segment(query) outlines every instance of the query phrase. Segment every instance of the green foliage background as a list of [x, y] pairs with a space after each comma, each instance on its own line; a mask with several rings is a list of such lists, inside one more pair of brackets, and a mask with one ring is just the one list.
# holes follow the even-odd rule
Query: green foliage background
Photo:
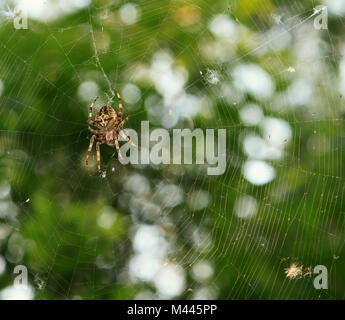
[[[0, 29], [0, 78], [5, 85], [0, 100], [0, 180], [3, 186], [10, 185], [10, 201], [2, 199], [0, 221], [0, 253], [6, 260], [6, 270], [0, 277], [0, 289], [13, 284], [13, 267], [19, 264], [27, 266], [36, 299], [133, 299], [143, 290], [156, 291], [151, 283], [130, 281], [127, 271], [132, 249], [133, 229], [139, 222], [132, 219], [128, 206], [119, 202], [127, 177], [138, 172], [148, 178], [153, 189], [162, 181], [182, 186], [186, 199], [193, 190], [203, 189], [210, 193], [212, 200], [209, 207], [194, 213], [185, 202], [173, 209], [164, 211], [156, 222], [143, 220], [139, 223], [158, 223], [168, 218], [170, 227], [163, 226], [174, 247], [168, 259], [182, 267], [186, 277], [185, 291], [177, 298], [190, 299], [197, 290], [204, 286], [218, 299], [343, 299], [345, 291], [344, 235], [344, 101], [337, 89], [339, 69], [344, 43], [344, 18], [329, 16], [329, 30], [319, 30], [318, 39], [323, 55], [304, 60], [304, 70], [318, 69], [313, 84], [313, 99], [305, 106], [290, 109], [279, 95], [298, 77], [307, 76], [296, 69], [295, 73], [283, 72], [298, 61], [293, 45], [276, 52], [267, 30], [273, 26], [272, 15], [282, 11], [292, 41], [296, 41], [300, 29], [313, 23], [313, 9], [318, 3], [311, 1], [243, 0], [236, 4], [232, 1], [176, 0], [133, 1], [141, 7], [141, 17], [135, 25], [126, 26], [121, 22], [118, 10], [126, 1], [94, 0], [89, 7], [62, 17], [48, 24], [30, 20], [28, 30], [14, 30], [12, 22], [3, 22]], [[193, 119], [194, 128], [227, 128], [227, 170], [223, 176], [207, 177], [199, 173], [197, 165], [182, 175], [175, 174], [173, 166], [141, 169], [119, 166], [113, 149], [102, 147], [102, 165], [108, 176], [104, 179], [98, 178], [95, 165], [85, 168], [84, 159], [90, 138], [87, 121], [88, 104], [78, 98], [77, 90], [83, 80], [91, 77], [100, 87], [101, 97], [111, 93], [95, 57], [95, 42], [101, 65], [113, 85], [121, 91], [125, 83], [134, 77], [135, 65], [149, 64], [153, 54], [162, 48], [170, 50], [177, 66], [182, 64], [189, 72], [186, 90], [207, 97], [210, 107]], [[244, 103], [257, 101], [250, 94], [237, 104], [230, 105], [220, 93], [221, 84], [211, 85], [199, 74], [209, 68], [219, 71], [220, 82], [231, 81], [231, 68], [240, 63], [256, 63], [272, 76], [276, 85], [275, 99], [260, 104], [266, 116], [281, 118], [290, 124], [293, 134], [282, 160], [274, 162], [276, 178], [265, 186], [254, 186], [242, 177], [241, 166], [245, 160], [240, 138], [248, 132], [239, 117], [239, 111]], [[215, 41], [208, 27], [210, 20], [217, 13], [223, 13], [246, 27], [230, 57], [221, 62], [207, 60], [200, 52], [200, 44]], [[329, 290], [315, 290], [310, 277], [292, 280], [286, 278], [283, 270], [293, 263], [306, 266], [326, 265], [329, 273]], [[259, 201], [258, 213], [251, 219], [239, 219], [234, 214], [234, 202], [242, 193], [251, 195]], [[127, 127], [139, 129], [140, 121], [149, 119], [143, 101], [156, 90], [152, 85], [138, 81], [143, 96], [135, 111], [125, 110], [131, 117]], [[200, 14], [200, 19], [195, 25], [183, 27], [174, 19], [177, 9], [187, 5], [194, 6]], [[192, 265], [205, 258], [214, 268], [213, 276], [204, 284], [198, 283], [191, 275]], [[116, 212], [117, 219], [110, 229], [101, 229], [96, 222], [105, 209]], [[198, 247], [192, 239], [198, 230], [204, 232], [211, 243], [201, 241]], [[13, 246], [23, 251], [19, 258], [13, 255]], [[314, 135], [314, 152], [307, 146]], [[257, 55], [256, 49], [261, 46], [269, 49]], [[179, 122], [178, 126], [187, 126], [188, 120]], [[323, 140], [327, 146], [327, 152], [322, 152]], [[108, 17], [103, 19], [106, 8]], [[279, 102], [280, 108], [273, 108]]]

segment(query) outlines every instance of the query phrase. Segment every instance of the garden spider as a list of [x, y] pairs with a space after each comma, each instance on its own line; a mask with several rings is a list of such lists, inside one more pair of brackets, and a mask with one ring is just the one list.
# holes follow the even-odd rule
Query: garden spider
[[139, 148], [120, 130], [128, 119], [128, 116], [120, 123], [122, 115], [122, 103], [120, 95], [116, 89], [117, 98], [118, 96], [119, 111], [118, 116], [114, 109], [110, 106], [103, 106], [99, 111], [96, 116], [95, 120], [92, 120], [92, 109], [98, 97], [94, 99], [89, 108], [89, 112], [88, 123], [102, 130], [95, 130], [89, 126], [89, 129], [93, 134], [90, 141], [86, 158], [86, 166], [88, 163], [89, 156], [93, 146], [94, 140], [96, 139], [100, 140], [96, 142], [97, 162], [98, 170], [100, 175], [102, 175], [101, 169], [100, 152], [100, 144], [106, 143], [110, 146], [115, 146], [120, 159], [124, 159], [123, 158], [120, 151], [118, 139], [119, 135], [120, 135], [131, 145], [137, 148]]

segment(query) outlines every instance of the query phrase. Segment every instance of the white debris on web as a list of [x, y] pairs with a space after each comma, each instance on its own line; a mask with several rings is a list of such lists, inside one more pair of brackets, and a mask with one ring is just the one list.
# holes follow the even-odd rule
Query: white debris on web
[[36, 285], [39, 290], [43, 290], [45, 287], [46, 286], [46, 282], [37, 274], [36, 273], [34, 280], [34, 281]]
[[319, 6], [315, 8], [313, 8], [313, 16], [318, 14], [326, 9], [326, 6], [321, 6], [323, 5]]
[[11, 7], [7, 6], [7, 10], [2, 10], [1, 13], [1, 17], [2, 15], [5, 19], [6, 20], [12, 20], [14, 19], [16, 15], [15, 11], [10, 8]]
[[218, 71], [211, 69], [207, 69], [206, 73], [204, 77], [205, 81], [210, 84], [213, 85], [215, 85], [219, 83], [220, 82], [219, 78], [219, 74]]
[[285, 273], [287, 278], [292, 279], [298, 279], [302, 277], [302, 270], [303, 266], [298, 266], [297, 264], [293, 263], [290, 267], [286, 268], [285, 269]]
[[311, 267], [303, 267], [303, 265], [300, 265], [300, 267], [297, 263], [293, 263], [289, 266], [291, 267], [285, 268], [284, 274], [285, 273], [286, 274], [286, 278], [289, 278], [290, 280], [301, 279], [301, 278], [311, 276]]

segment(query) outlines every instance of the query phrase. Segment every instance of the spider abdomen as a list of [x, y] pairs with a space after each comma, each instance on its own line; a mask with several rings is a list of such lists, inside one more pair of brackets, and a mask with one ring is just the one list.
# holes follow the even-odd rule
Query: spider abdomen
[[95, 120], [101, 127], [106, 128], [111, 120], [115, 119], [117, 115], [113, 108], [110, 106], [103, 106], [98, 112]]

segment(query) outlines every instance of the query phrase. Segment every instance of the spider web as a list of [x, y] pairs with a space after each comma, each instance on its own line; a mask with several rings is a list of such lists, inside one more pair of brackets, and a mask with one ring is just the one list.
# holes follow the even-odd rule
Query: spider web
[[[56, 22], [40, 22], [29, 20], [29, 30], [14, 30], [9, 22], [3, 24], [0, 38], [1, 120], [1, 252], [7, 268], [1, 282], [3, 288], [11, 286], [13, 267], [21, 263], [28, 267], [31, 287], [37, 299], [104, 298], [108, 299], [157, 298], [272, 299], [322, 299], [343, 298], [342, 254], [344, 247], [343, 101], [341, 90], [342, 43], [339, 34], [345, 23], [340, 16], [329, 17], [331, 30], [315, 30], [313, 23], [318, 14], [316, 2], [265, 1], [260, 6], [248, 1], [211, 4], [205, 1], [148, 1], [118, 3], [96, 1]], [[108, 103], [117, 107], [114, 88], [119, 90], [124, 101], [124, 113], [131, 116], [126, 127], [138, 129], [142, 120], [150, 120], [151, 127], [227, 129], [227, 170], [222, 176], [207, 176], [202, 165], [124, 166], [119, 164], [115, 152], [108, 147], [101, 148], [103, 177], [98, 177], [94, 149], [87, 168], [84, 163], [90, 135], [87, 129], [88, 108], [95, 94], [101, 95], [95, 109]], [[329, 275], [329, 290], [315, 290], [312, 277], [305, 276], [307, 268], [325, 264]], [[294, 264], [303, 267], [303, 278], [287, 279], [284, 270]], [[165, 72], [171, 86], [160, 82], [158, 72]], [[253, 73], [262, 77], [252, 87], [248, 79]], [[270, 91], [259, 82], [268, 80], [267, 75], [275, 87]]]

